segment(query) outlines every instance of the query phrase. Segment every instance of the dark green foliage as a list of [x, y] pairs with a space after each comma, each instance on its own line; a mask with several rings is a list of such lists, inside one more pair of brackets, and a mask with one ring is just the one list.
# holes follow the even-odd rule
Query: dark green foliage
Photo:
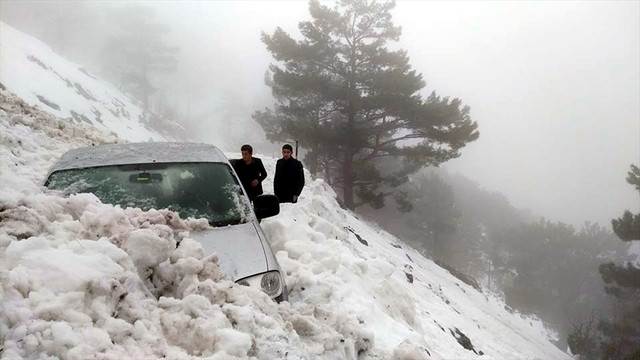
[[[606, 291], [616, 299], [616, 305], [610, 318], [600, 323], [599, 329], [603, 335], [604, 339], [600, 346], [602, 359], [640, 359], [640, 268], [630, 262], [623, 265], [617, 265], [611, 261], [600, 265], [599, 271], [606, 286]], [[634, 215], [626, 210], [621, 218], [612, 220], [613, 230], [623, 242], [627, 242], [640, 240], [640, 214]], [[626, 180], [640, 192], [640, 169], [632, 164]]]
[[421, 221], [416, 224], [419, 228], [419, 231], [426, 237], [427, 243], [434, 259], [448, 259], [450, 254], [456, 251], [456, 244], [452, 243], [455, 234], [458, 228], [458, 221], [460, 217], [460, 213], [456, 205], [455, 197], [451, 187], [436, 174], [423, 172], [414, 177], [408, 187], [409, 197], [413, 199], [413, 206], [414, 210], [419, 216]]
[[[399, 39], [400, 29], [392, 24], [390, 11], [396, 3], [361, 0], [343, 0], [332, 9], [312, 0], [309, 9], [312, 20], [299, 23], [302, 40], [296, 40], [278, 27], [272, 35], [262, 33], [262, 39], [278, 64], [270, 65], [267, 83], [276, 99], [275, 109], [254, 112], [253, 117], [264, 129], [270, 139], [275, 141], [298, 140], [309, 152], [306, 158], [310, 169], [322, 174], [332, 186], [342, 189], [344, 204], [351, 209], [364, 204], [371, 204], [377, 208], [383, 206], [385, 197], [397, 193], [398, 185], [411, 173], [426, 165], [436, 165], [459, 156], [459, 149], [478, 138], [477, 124], [470, 119], [468, 106], [463, 106], [460, 100], [441, 97], [433, 93], [425, 99], [419, 93], [425, 85], [421, 75], [411, 68], [406, 50], [391, 51], [387, 45]], [[390, 162], [395, 166], [387, 167]]]
[[121, 88], [131, 92], [142, 101], [145, 109], [149, 111], [149, 98], [156, 90], [151, 80], [151, 74], [157, 73], [175, 72], [177, 60], [176, 61], [177, 48], [164, 44], [163, 37], [171, 31], [169, 27], [154, 20], [155, 16], [154, 9], [148, 7], [136, 5], [129, 5], [113, 9], [109, 15], [111, 23], [114, 27], [113, 35], [108, 39], [104, 48], [104, 63], [107, 71]]
[[620, 239], [624, 241], [640, 240], [640, 214], [633, 215], [630, 211], [626, 210], [622, 217], [617, 219], [612, 219], [612, 226], [613, 230]]
[[637, 166], [632, 164], [630, 165], [631, 169], [628, 173], [626, 180], [628, 183], [635, 186], [636, 190], [640, 192], [640, 168]]
[[[613, 230], [620, 239], [624, 241], [640, 240], [640, 214], [633, 215], [629, 210], [626, 210], [621, 218], [615, 219], [612, 220], [612, 224]], [[626, 179], [627, 182], [635, 187], [640, 194], [640, 168], [632, 164], [629, 166], [631, 168]]]
[[597, 331], [595, 314], [592, 313], [591, 318], [585, 321], [573, 324], [572, 329], [567, 338], [567, 342], [572, 354], [577, 355], [580, 360], [594, 360], [598, 358], [598, 342], [599, 340]]
[[637, 293], [627, 293], [627, 296], [618, 299], [609, 319], [599, 322], [598, 329], [601, 336], [601, 340], [599, 344], [600, 359], [624, 359], [635, 360], [640, 359], [640, 302], [638, 301], [640, 297]]
[[615, 237], [610, 231], [596, 224], [586, 224], [580, 231], [576, 231], [572, 226], [543, 220], [537, 223], [521, 225], [505, 232], [500, 245], [502, 261], [508, 269], [512, 269], [512, 281], [505, 283], [504, 292], [507, 304], [523, 312], [536, 314], [557, 329], [562, 336], [567, 336], [574, 329], [568, 320], [581, 318], [594, 311], [599, 315], [608, 312], [611, 305], [611, 300], [604, 290], [603, 280], [596, 271], [603, 258], [612, 261], [628, 260], [628, 244], [613, 241]]
[[373, 219], [384, 228], [432, 258], [436, 258], [445, 264], [479, 279], [486, 279], [487, 287], [498, 285], [510, 272], [502, 262], [497, 239], [501, 234], [500, 229], [517, 225], [525, 220], [526, 216], [523, 212], [512, 207], [504, 195], [483, 190], [475, 183], [459, 175], [451, 175], [438, 167], [424, 170], [410, 176], [411, 181], [401, 184], [394, 195], [395, 207], [389, 206], [376, 211], [366, 207], [359, 210]]
[[631, 263], [627, 263], [626, 266], [620, 266], [610, 262], [600, 265], [599, 270], [606, 285], [607, 283], [606, 289], [607, 293], [619, 298], [624, 295], [622, 289], [624, 288], [640, 290], [640, 268], [635, 267]]
[[[394, 195], [394, 200], [397, 205], [396, 209], [386, 208], [380, 217], [372, 214], [381, 224], [402, 238], [414, 244], [417, 248], [427, 250], [431, 257], [448, 263], [452, 261], [451, 255], [459, 251], [460, 244], [456, 242], [456, 235], [460, 213], [456, 205], [456, 200], [451, 187], [436, 173], [425, 170], [411, 176], [411, 180], [402, 185]], [[377, 209], [372, 204], [372, 208]]]

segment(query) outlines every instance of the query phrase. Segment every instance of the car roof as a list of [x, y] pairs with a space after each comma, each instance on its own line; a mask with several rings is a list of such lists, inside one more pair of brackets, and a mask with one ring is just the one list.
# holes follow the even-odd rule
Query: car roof
[[215, 146], [201, 143], [157, 142], [110, 144], [85, 147], [74, 149], [65, 153], [50, 169], [49, 174], [62, 170], [97, 167], [115, 165], [154, 163], [189, 162], [203, 162], [228, 163], [226, 156]]

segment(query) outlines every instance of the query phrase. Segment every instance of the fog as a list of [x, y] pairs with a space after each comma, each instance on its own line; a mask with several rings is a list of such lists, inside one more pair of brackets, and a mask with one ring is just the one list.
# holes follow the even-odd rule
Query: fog
[[[477, 2], [399, 1], [393, 12], [395, 25], [403, 26], [399, 46], [408, 51], [412, 67], [423, 74], [427, 84], [422, 94], [428, 95], [433, 89], [442, 95], [460, 98], [471, 107], [471, 118], [479, 124], [480, 138], [463, 149], [461, 157], [442, 166], [472, 179], [486, 189], [504, 193], [516, 207], [530, 209], [537, 215], [579, 226], [585, 221], [596, 221], [604, 225], [627, 209], [637, 213], [640, 207], [637, 192], [624, 180], [631, 163], [640, 164], [640, 2]], [[278, 145], [269, 145], [260, 127], [251, 120], [251, 112], [274, 105], [263, 77], [272, 60], [260, 38], [261, 30], [270, 33], [278, 26], [298, 38], [297, 23], [310, 18], [306, 1], [134, 2], [156, 9], [156, 19], [171, 26], [165, 42], [179, 47], [177, 73], [156, 79], [163, 89], [158, 94], [183, 117], [196, 140], [224, 143], [228, 150], [239, 150], [241, 143], [252, 142], [258, 153], [277, 156]], [[90, 25], [71, 24], [62, 54], [100, 73], [101, 43], [112, 30], [109, 24], [89, 21]], [[52, 40], [51, 32], [33, 10], [53, 3], [3, 1], [1, 12], [4, 21], [47, 42]], [[93, 19], [110, 7], [123, 6], [124, 2], [56, 2], [64, 12], [82, 5], [82, 16]], [[50, 44], [57, 51], [61, 52], [61, 45]]]

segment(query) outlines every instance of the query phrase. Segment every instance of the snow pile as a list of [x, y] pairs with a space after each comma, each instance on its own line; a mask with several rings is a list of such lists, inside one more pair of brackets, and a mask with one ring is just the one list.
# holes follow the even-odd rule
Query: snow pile
[[144, 212], [139, 209], [124, 209], [101, 203], [93, 194], [81, 194], [65, 198], [40, 186], [49, 164], [69, 148], [96, 142], [116, 141], [115, 137], [102, 135], [88, 127], [59, 120], [28, 105], [4, 91], [0, 91], [0, 184], [0, 277], [2, 281], [0, 327], [2, 356], [9, 358], [163, 358], [185, 358], [207, 356], [216, 359], [242, 358], [277, 359], [286, 357], [296, 359], [321, 357], [338, 358], [354, 358], [373, 349], [373, 334], [348, 310], [309, 306], [294, 310], [288, 303], [276, 304], [265, 294], [258, 290], [236, 285], [220, 271], [215, 254], [204, 254], [201, 245], [189, 238], [190, 232], [208, 227], [207, 220], [181, 220], [176, 213], [166, 210]]
[[0, 21], [0, 83], [8, 90], [14, 93], [31, 105], [37, 105], [54, 115], [64, 118], [69, 118], [76, 122], [91, 125], [104, 132], [113, 132], [122, 138], [134, 141], [165, 140], [169, 138], [149, 128], [144, 123], [146, 114], [136, 103], [111, 84], [96, 78], [79, 65], [70, 62], [53, 52], [48, 46], [36, 39], [20, 32]]

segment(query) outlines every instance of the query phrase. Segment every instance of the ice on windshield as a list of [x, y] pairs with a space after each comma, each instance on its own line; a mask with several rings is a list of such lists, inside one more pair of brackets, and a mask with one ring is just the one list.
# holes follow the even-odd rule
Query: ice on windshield
[[53, 173], [46, 184], [49, 188], [63, 191], [66, 195], [78, 193], [94, 193], [102, 202], [124, 207], [138, 207], [144, 210], [166, 208], [179, 213], [181, 218], [207, 218], [212, 225], [219, 226], [246, 222], [250, 214], [250, 208], [229, 166], [221, 163], [170, 163], [168, 164], [142, 164], [66, 170]]

